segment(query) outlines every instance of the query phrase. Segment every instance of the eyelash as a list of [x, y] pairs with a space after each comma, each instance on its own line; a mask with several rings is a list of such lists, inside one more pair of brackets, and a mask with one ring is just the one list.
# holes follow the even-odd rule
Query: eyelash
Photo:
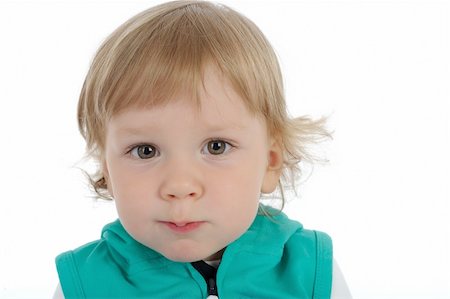
[[215, 142], [221, 142], [225, 144], [225, 152], [216, 155], [209, 153], [211, 156], [222, 156], [227, 154], [231, 151], [235, 149], [236, 147], [233, 143], [222, 138], [211, 138], [213, 139], [209, 139], [202, 148], [202, 152], [210, 143]]
[[[154, 156], [147, 158], [141, 158], [139, 155], [139, 148], [144, 147], [149, 147], [153, 148], [154, 151], [156, 151], [155, 156], [159, 155], [159, 149], [155, 146], [151, 144], [143, 143], [139, 144], [137, 144], [130, 147], [129, 148], [126, 152], [126, 154], [130, 155], [135, 158], [144, 160], [154, 158]], [[135, 150], [137, 152], [134, 154]]]
[[[130, 146], [126, 151], [126, 154], [129, 155], [133, 156], [135, 158], [143, 160], [150, 159], [154, 158], [155, 156], [159, 156], [160, 152], [158, 148], [155, 146], [151, 144], [145, 143], [141, 143]], [[223, 153], [215, 154], [209, 153], [211, 156], [219, 158], [219, 157], [227, 154], [231, 151], [237, 147], [231, 142], [222, 138], [213, 138], [208, 140], [207, 140], [205, 144], [202, 146], [202, 153], [205, 153], [205, 147], [207, 147], [213, 142], [221, 143], [225, 144], [225, 149]], [[155, 155], [148, 158], [142, 158], [139, 154], [139, 152], [136, 152], [142, 147], [150, 147], [155, 151], [156, 151]], [[206, 148], [206, 151], [208, 151], [208, 148]]]

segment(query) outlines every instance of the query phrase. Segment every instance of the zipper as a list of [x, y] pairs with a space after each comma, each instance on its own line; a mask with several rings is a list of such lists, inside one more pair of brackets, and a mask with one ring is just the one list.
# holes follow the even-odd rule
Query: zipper
[[217, 296], [211, 298], [218, 298], [218, 291], [217, 287], [216, 280], [217, 269], [214, 267], [209, 265], [203, 261], [197, 261], [191, 263], [194, 268], [203, 276], [207, 285], [207, 289], [208, 297], [211, 296]]
[[216, 282], [214, 278], [209, 278], [207, 282], [208, 290], [208, 296], [213, 295], [217, 296], [218, 294], [217, 289]]

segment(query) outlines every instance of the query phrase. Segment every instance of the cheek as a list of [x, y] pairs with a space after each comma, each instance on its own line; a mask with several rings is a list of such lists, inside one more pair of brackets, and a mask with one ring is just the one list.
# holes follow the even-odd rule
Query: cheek
[[262, 184], [265, 173], [266, 166], [266, 162], [260, 155], [259, 157], [255, 155], [255, 156], [248, 158], [245, 162], [241, 164], [238, 174], [236, 177], [237, 181], [236, 183], [241, 186], [245, 187], [245, 185], [247, 189], [254, 189], [251, 191], [259, 193], [261, 189]]
[[209, 195], [216, 199], [213, 204], [217, 207], [219, 200], [222, 207], [226, 209], [230, 208], [236, 210], [249, 207], [250, 208], [258, 205], [259, 201], [263, 177], [263, 173], [260, 161], [252, 160], [241, 161], [239, 165], [229, 169], [220, 171], [217, 175], [213, 175], [206, 177], [206, 185], [213, 188], [207, 188], [212, 193]]
[[117, 208], [119, 212], [127, 213], [144, 211], [148, 210], [148, 206], [150, 203], [149, 198], [155, 197], [153, 193], [155, 188], [153, 181], [148, 179], [144, 174], [138, 174], [127, 172], [125, 168], [118, 167], [117, 165], [110, 170], [110, 182]]

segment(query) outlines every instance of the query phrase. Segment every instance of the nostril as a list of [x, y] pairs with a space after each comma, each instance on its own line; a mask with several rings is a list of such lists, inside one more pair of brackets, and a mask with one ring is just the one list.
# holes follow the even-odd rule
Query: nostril
[[195, 192], [191, 192], [184, 196], [175, 194], [168, 194], [165, 196], [169, 199], [176, 199], [189, 198], [193, 198], [197, 196], [197, 193]]
[[159, 191], [161, 198], [168, 200], [187, 199], [196, 199], [202, 195], [203, 190], [200, 184], [186, 183], [183, 184], [174, 182], [172, 180], [163, 185]]

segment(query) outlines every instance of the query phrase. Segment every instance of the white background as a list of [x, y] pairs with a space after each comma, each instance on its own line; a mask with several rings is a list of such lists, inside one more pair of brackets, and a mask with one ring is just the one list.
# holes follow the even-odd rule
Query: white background
[[[306, 226], [328, 232], [334, 238], [335, 254], [355, 298], [450, 298], [450, 206], [450, 122], [450, 24], [450, 4], [444, 1], [222, 1], [251, 18], [265, 33], [277, 51], [284, 72], [288, 104], [292, 115], [308, 114], [314, 117], [331, 114], [329, 128], [335, 131], [334, 140], [323, 147], [330, 162], [315, 168], [311, 177], [301, 185], [298, 196], [287, 205], [286, 212]], [[126, 19], [160, 1], [67, 1], [0, 1], [0, 298], [49, 298], [58, 282], [53, 258], [59, 253], [98, 238], [102, 226], [116, 217], [112, 203], [92, 202], [82, 176], [76, 166], [82, 157], [84, 145], [76, 126], [76, 106], [79, 92], [93, 54], [103, 39]]]

